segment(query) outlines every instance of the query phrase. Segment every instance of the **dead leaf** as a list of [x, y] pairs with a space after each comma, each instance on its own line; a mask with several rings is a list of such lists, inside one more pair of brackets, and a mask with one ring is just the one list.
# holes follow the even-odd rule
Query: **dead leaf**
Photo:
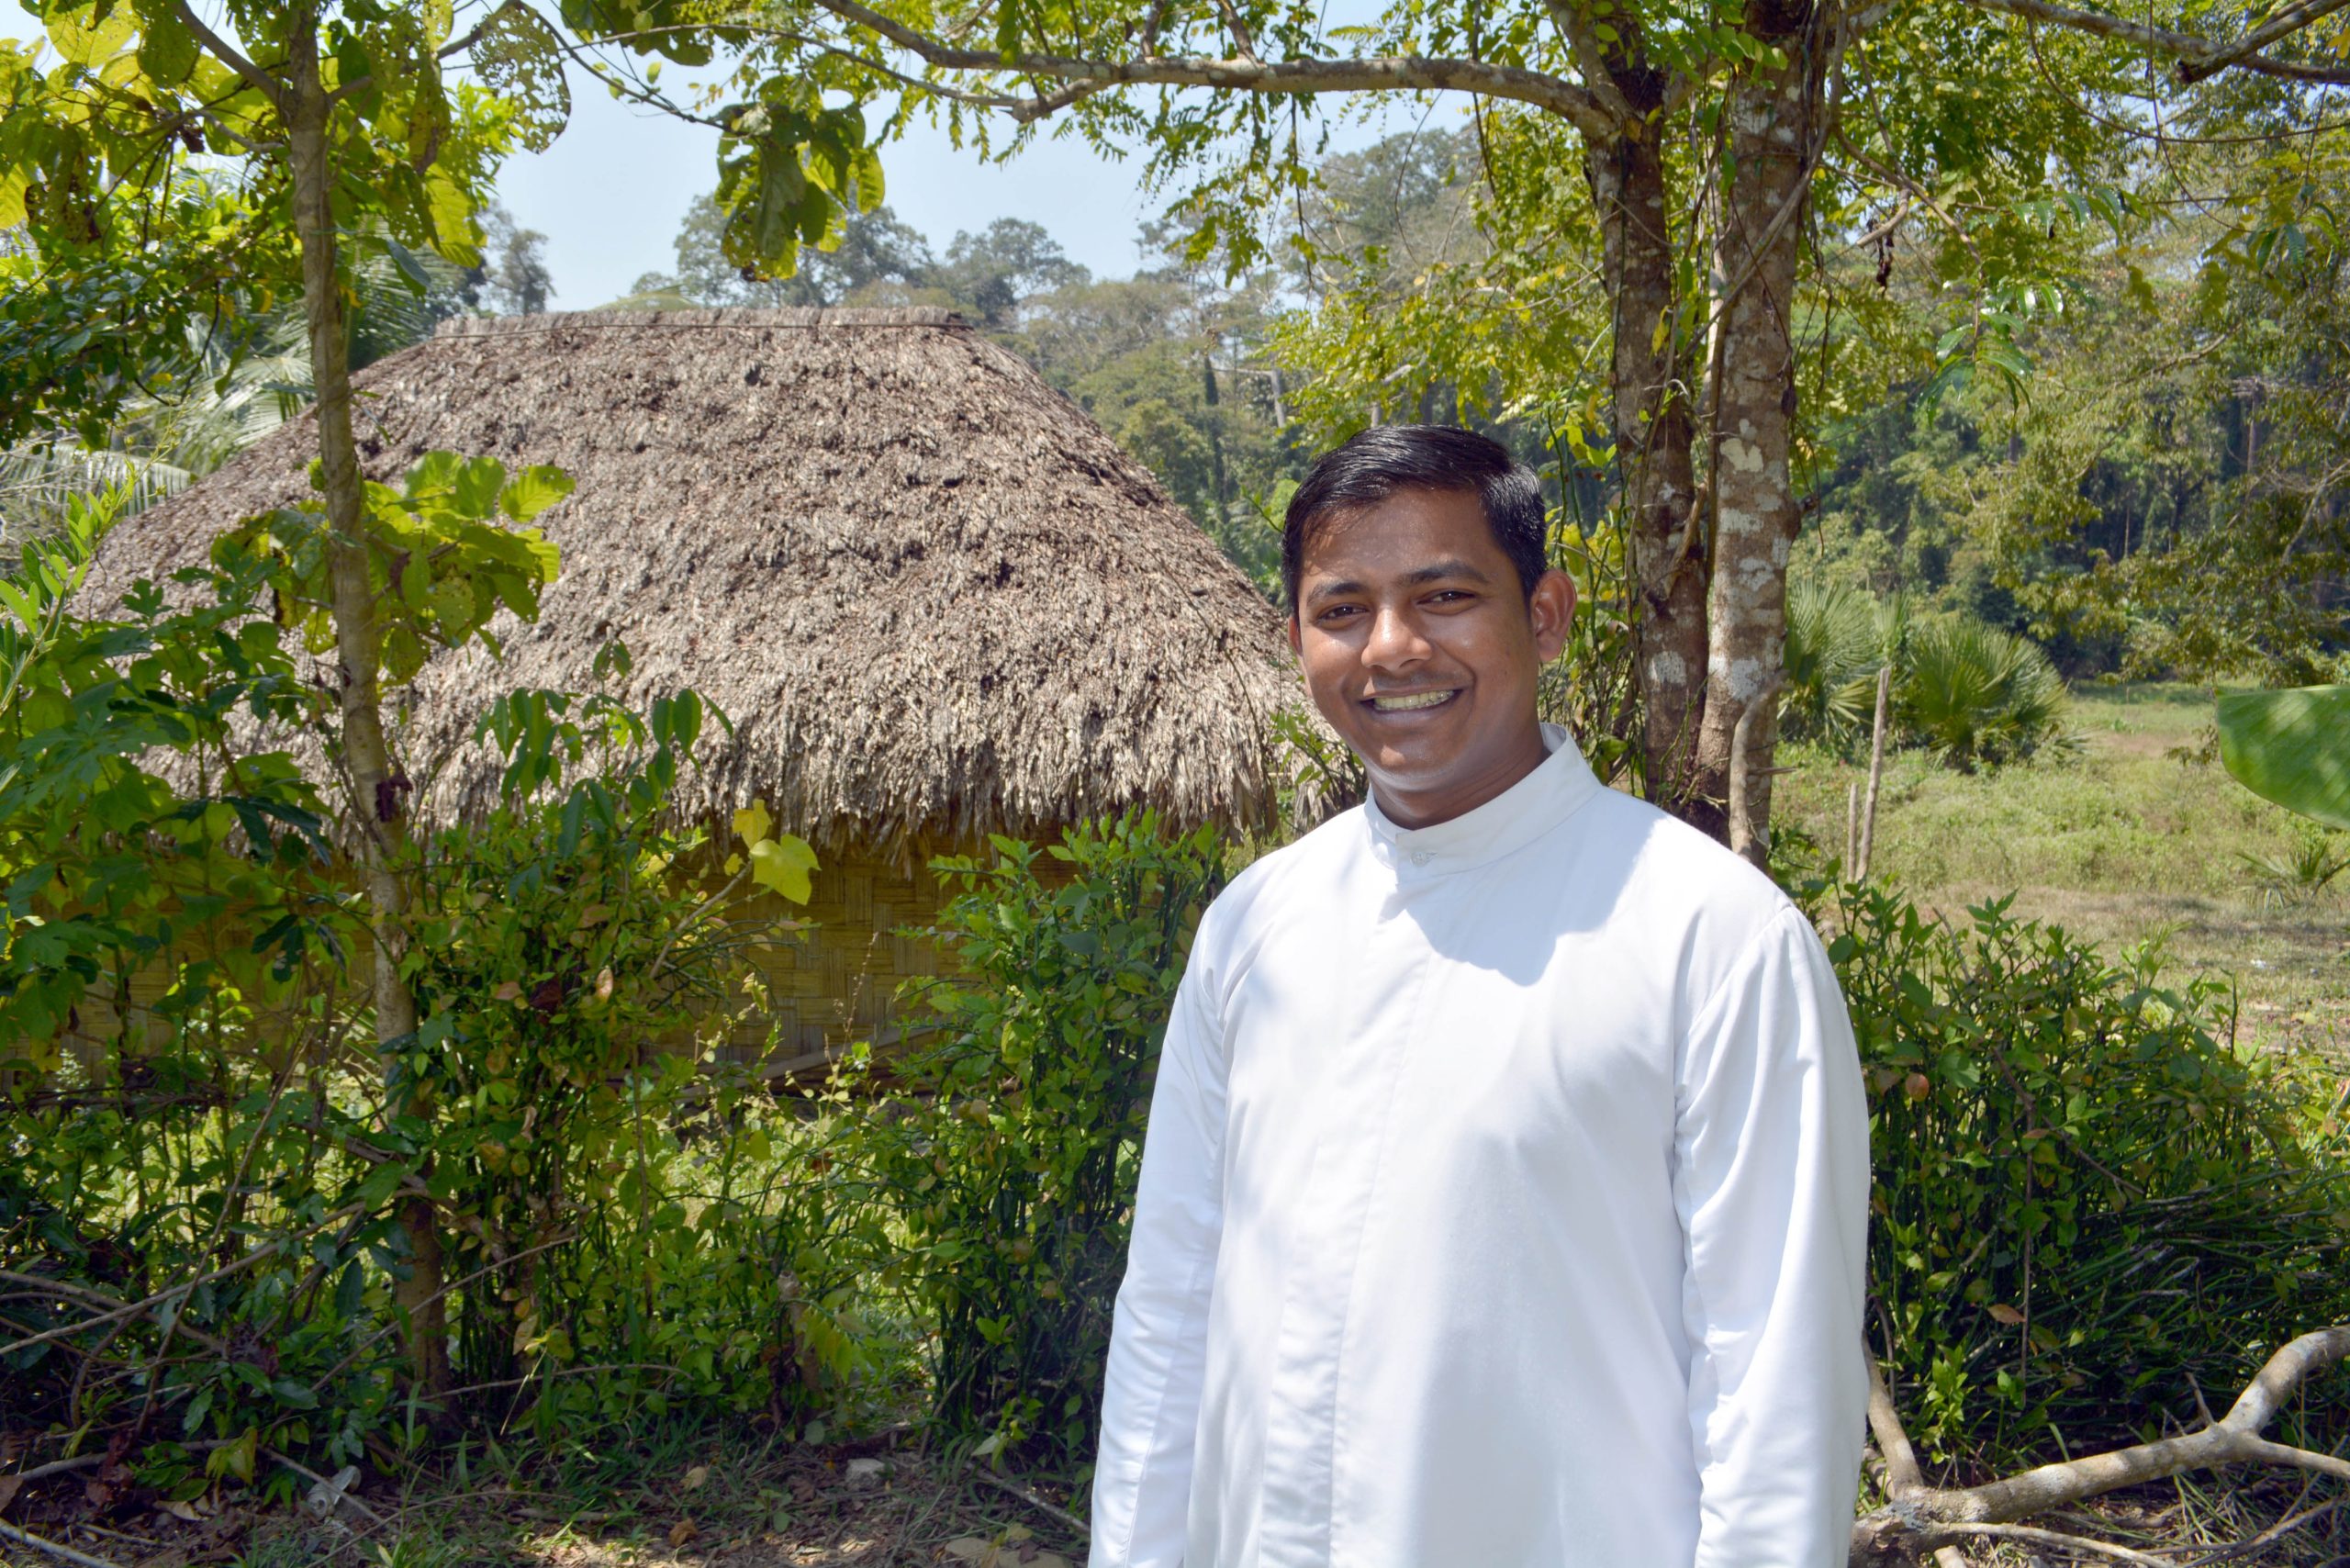
[[2000, 1324], [2012, 1327], [2021, 1325], [2026, 1321], [2024, 1314], [2014, 1307], [2004, 1304], [1995, 1304], [1988, 1307], [1989, 1315]]
[[494, 1000], [503, 1002], [515, 1002], [520, 998], [521, 989], [519, 982], [510, 980], [500, 985], [493, 993]]
[[942, 1549], [946, 1556], [957, 1562], [985, 1563], [993, 1556], [994, 1549], [989, 1541], [974, 1537], [963, 1537], [947, 1541]]
[[18, 1474], [0, 1475], [0, 1513], [5, 1513], [22, 1485], [22, 1478]]
[[196, 1523], [201, 1522], [204, 1517], [193, 1505], [185, 1501], [173, 1499], [158, 1501], [159, 1511], [184, 1522]]
[[599, 1001], [609, 1001], [614, 991], [615, 978], [610, 967], [606, 966], [599, 969], [595, 988], [595, 993]]
[[680, 1548], [696, 1539], [699, 1533], [697, 1526], [689, 1519], [680, 1519], [673, 1525], [667, 1533], [668, 1543], [673, 1548]]
[[709, 1465], [696, 1465], [688, 1470], [681, 1480], [681, 1490], [688, 1492], [698, 1490], [708, 1484], [710, 1473]]

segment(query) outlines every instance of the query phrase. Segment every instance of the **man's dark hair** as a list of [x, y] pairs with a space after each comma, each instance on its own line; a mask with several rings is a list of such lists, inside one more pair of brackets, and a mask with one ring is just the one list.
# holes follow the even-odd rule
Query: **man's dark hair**
[[1457, 426], [1382, 425], [1368, 428], [1318, 459], [1293, 494], [1286, 509], [1281, 563], [1282, 582], [1289, 605], [1294, 611], [1306, 544], [1334, 517], [1376, 505], [1400, 491], [1414, 489], [1476, 495], [1497, 543], [1510, 560], [1529, 599], [1547, 566], [1545, 507], [1537, 476], [1496, 441]]

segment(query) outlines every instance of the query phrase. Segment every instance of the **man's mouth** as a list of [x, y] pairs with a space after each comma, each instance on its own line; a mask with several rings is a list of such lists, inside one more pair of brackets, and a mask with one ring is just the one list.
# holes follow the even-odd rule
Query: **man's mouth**
[[1384, 713], [1410, 711], [1435, 708], [1449, 701], [1459, 694], [1458, 689], [1394, 695], [1374, 695], [1367, 700], [1374, 711]]

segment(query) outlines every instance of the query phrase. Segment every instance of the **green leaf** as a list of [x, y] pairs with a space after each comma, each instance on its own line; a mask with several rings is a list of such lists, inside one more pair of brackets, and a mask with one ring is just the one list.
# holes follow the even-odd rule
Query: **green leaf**
[[161, 4], [140, 6], [142, 29], [136, 55], [141, 69], [155, 85], [167, 87], [180, 85], [193, 73], [200, 53], [196, 39], [173, 9]]
[[2231, 695], [2221, 699], [2216, 709], [2221, 759], [2229, 773], [2255, 794], [2294, 812], [2336, 828], [2350, 828], [2350, 686], [2339, 685]]
[[573, 492], [576, 484], [566, 471], [552, 465], [533, 465], [522, 471], [508, 484], [498, 498], [498, 509], [514, 521], [526, 522]]
[[817, 858], [807, 843], [789, 834], [754, 843], [750, 850], [753, 880], [795, 903], [806, 904], [812, 892], [811, 874], [817, 868]]

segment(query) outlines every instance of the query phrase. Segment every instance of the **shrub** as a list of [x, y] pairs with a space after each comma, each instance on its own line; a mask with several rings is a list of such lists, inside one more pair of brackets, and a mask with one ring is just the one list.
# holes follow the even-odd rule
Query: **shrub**
[[1788, 739], [1848, 739], [1856, 732], [1864, 736], [1873, 720], [1875, 671], [1884, 661], [1878, 632], [1878, 606], [1873, 597], [1851, 586], [1800, 579], [1790, 585], [1787, 600], [1784, 683], [1781, 689], [1780, 722]]
[[[283, 754], [255, 751], [231, 716], [257, 711], [288, 730], [311, 722], [320, 689], [296, 679], [250, 561], [188, 576], [195, 602], [175, 609], [142, 587], [119, 622], [78, 620], [65, 600], [96, 522], [39, 545], [0, 598], [7, 732], [0, 734], [0, 882], [8, 891], [0, 967], [0, 1266], [14, 1282], [0, 1305], [0, 1418], [62, 1447], [114, 1444], [96, 1484], [190, 1497], [221, 1475], [257, 1480], [256, 1454], [300, 1453], [332, 1469], [420, 1435], [418, 1417], [589, 1434], [602, 1421], [671, 1406], [797, 1415], [838, 1402], [878, 1343], [844, 1290], [883, 1212], [825, 1175], [832, 1123], [776, 1103], [762, 1084], [708, 1070], [703, 1046], [757, 1000], [744, 947], [783, 935], [744, 921], [740, 890], [806, 860], [755, 811], [734, 824], [750, 866], [718, 866], [706, 832], [674, 820], [669, 790], [694, 756], [705, 711], [688, 693], [636, 714], [601, 699], [525, 692], [499, 705], [486, 730], [508, 762], [504, 796], [481, 822], [419, 836], [405, 972], [422, 1020], [415, 1036], [376, 1049], [360, 922], [323, 832], [323, 806]], [[423, 1196], [450, 1243], [447, 1279], [460, 1387], [437, 1408], [402, 1390], [393, 1282], [409, 1267], [406, 1212]]]
[[2065, 686], [2045, 655], [2025, 638], [1963, 618], [1942, 617], [1926, 622], [1912, 632], [1897, 681], [1897, 712], [1904, 731], [1942, 762], [1963, 772], [2027, 758], [2060, 736], [2065, 704]]
[[1912, 1435], [1941, 1458], [1997, 1462], [2042, 1455], [2051, 1428], [2075, 1451], [2154, 1434], [2165, 1416], [2192, 1420], [2198, 1391], [2232, 1394], [2276, 1345], [2302, 1329], [2350, 1317], [2350, 1170], [2342, 1136], [2288, 1064], [2234, 1049], [2230, 997], [2213, 981], [2164, 990], [2149, 951], [2115, 965], [2059, 930], [2012, 919], [2004, 901], [1975, 909], [1963, 927], [1936, 922], [1879, 888], [1845, 885], [1831, 894], [1826, 919], [1871, 1090], [1874, 1182], [1870, 1254], [1873, 1346], [1895, 1374]]
[[1075, 830], [1046, 851], [998, 838], [990, 859], [947, 858], [934, 864], [958, 891], [940, 921], [960, 974], [923, 993], [936, 1030], [894, 1067], [899, 1090], [868, 1122], [905, 1228], [912, 1284], [934, 1317], [934, 1408], [951, 1434], [1063, 1463], [1091, 1459], [1115, 1291], [1122, 1278], [1142, 1132], [1161, 1038], [1198, 913], [1223, 882], [1223, 849], [1208, 829], [1168, 839], [1149, 813]]

